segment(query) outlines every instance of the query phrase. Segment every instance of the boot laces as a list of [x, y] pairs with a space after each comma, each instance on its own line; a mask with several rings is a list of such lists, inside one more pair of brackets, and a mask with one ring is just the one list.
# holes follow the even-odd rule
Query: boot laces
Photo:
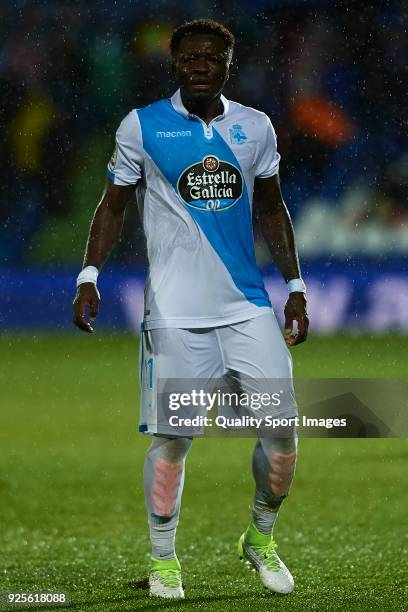
[[274, 572], [280, 572], [280, 561], [275, 549], [277, 548], [277, 545], [272, 538], [269, 543], [265, 545], [257, 546], [256, 549], [259, 554], [263, 557], [265, 566], [270, 570]]
[[176, 588], [181, 586], [181, 574], [179, 570], [175, 569], [163, 569], [158, 571], [156, 569], [155, 573], [158, 577], [164, 586], [170, 588]]

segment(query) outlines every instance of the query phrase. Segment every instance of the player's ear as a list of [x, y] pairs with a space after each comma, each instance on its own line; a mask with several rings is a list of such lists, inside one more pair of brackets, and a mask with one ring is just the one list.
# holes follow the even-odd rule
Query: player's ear
[[236, 65], [233, 59], [231, 59], [228, 64], [226, 80], [228, 80], [232, 74], [233, 77], [234, 76], [236, 72]]

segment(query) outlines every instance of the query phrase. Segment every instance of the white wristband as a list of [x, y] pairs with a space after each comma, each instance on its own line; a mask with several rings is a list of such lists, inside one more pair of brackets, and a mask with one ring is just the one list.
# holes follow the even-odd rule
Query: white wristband
[[287, 282], [287, 286], [289, 294], [293, 292], [299, 292], [306, 293], [306, 286], [302, 278], [296, 278]]
[[99, 272], [95, 266], [86, 266], [80, 273], [77, 278], [76, 285], [78, 288], [81, 284], [88, 283], [92, 283], [96, 285]]

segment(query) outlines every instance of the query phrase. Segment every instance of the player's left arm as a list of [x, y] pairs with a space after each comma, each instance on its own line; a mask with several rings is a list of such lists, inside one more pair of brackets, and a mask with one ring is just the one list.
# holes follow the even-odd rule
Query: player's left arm
[[[278, 174], [267, 178], [255, 178], [253, 205], [255, 215], [259, 221], [261, 230], [274, 261], [286, 282], [292, 279], [301, 277], [300, 267], [291, 218], [282, 196]], [[288, 345], [295, 345], [305, 341], [307, 337], [309, 322], [307, 314], [307, 305], [305, 293], [300, 292], [291, 292], [285, 307], [285, 338]], [[292, 333], [294, 320], [298, 327], [296, 335]]]

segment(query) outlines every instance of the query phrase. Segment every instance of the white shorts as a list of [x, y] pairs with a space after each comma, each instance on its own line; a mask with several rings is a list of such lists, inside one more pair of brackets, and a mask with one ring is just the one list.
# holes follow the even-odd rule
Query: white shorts
[[[199, 387], [210, 391], [221, 380], [225, 381], [228, 389], [239, 386], [241, 391], [248, 394], [281, 392], [283, 400], [279, 402], [270, 402], [252, 409], [252, 405], [246, 405], [246, 412], [263, 418], [268, 415], [277, 418], [290, 418], [298, 416], [292, 381], [292, 359], [272, 309], [265, 314], [237, 324], [207, 329], [193, 329], [165, 328], [143, 331], [141, 336], [140, 359], [141, 407], [139, 429], [143, 433], [173, 436], [187, 435], [183, 429], [169, 424], [168, 416], [174, 412], [168, 410], [169, 389], [188, 392]], [[198, 427], [190, 431], [190, 435], [201, 435], [204, 428]], [[166, 406], [161, 405], [166, 396]], [[166, 387], [168, 393], [162, 393]], [[197, 408], [192, 413], [197, 414]], [[206, 414], [205, 408], [201, 414]]]

